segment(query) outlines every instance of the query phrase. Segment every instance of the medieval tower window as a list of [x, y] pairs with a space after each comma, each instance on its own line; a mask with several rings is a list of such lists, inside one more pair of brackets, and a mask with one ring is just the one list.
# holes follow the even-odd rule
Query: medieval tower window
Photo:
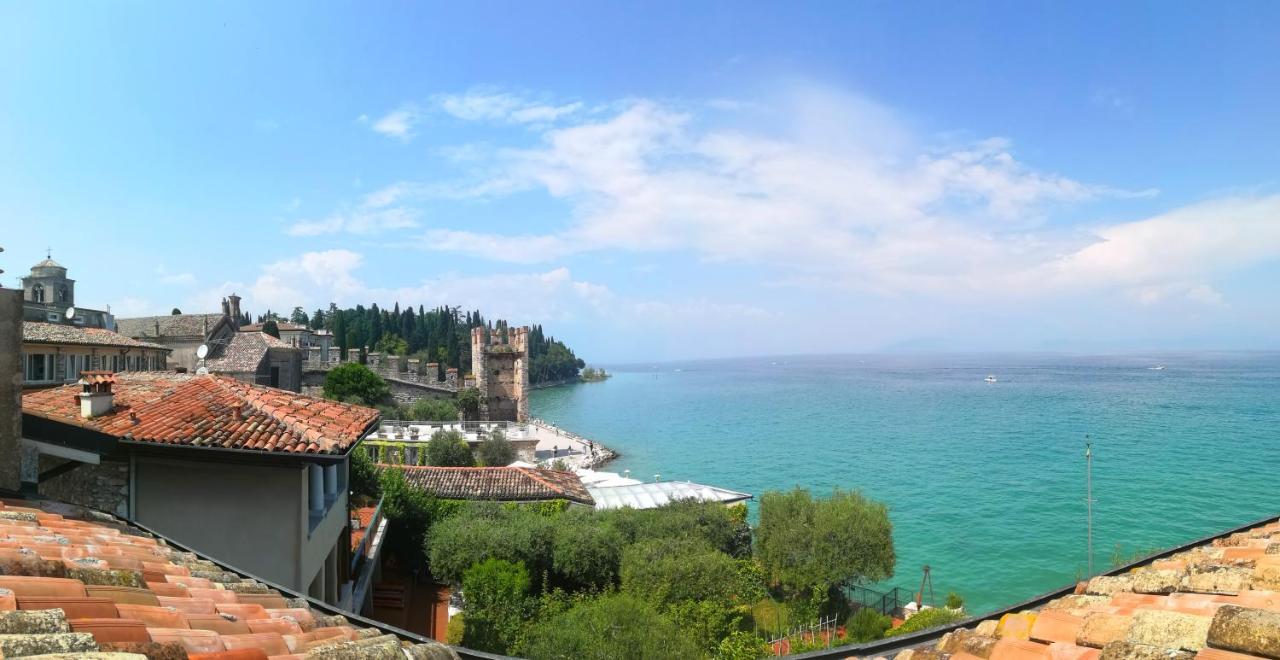
[[70, 297], [68, 287], [64, 284], [58, 285], [57, 294], [57, 302], [62, 303], [66, 303], [70, 302]]
[[44, 288], [42, 284], [35, 284], [32, 288], [32, 302], [42, 303], [45, 302], [44, 297]]

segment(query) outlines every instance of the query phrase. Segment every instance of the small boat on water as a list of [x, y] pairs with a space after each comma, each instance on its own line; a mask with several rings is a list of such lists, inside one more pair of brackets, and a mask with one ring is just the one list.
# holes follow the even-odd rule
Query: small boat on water
[[1166, 365], [1161, 364], [1153, 366], [1147, 368], [1151, 370], [1161, 371], [1166, 369]]
[[988, 383], [994, 383], [998, 382], [998, 379], [993, 375], [988, 374], [985, 378], [984, 381]]

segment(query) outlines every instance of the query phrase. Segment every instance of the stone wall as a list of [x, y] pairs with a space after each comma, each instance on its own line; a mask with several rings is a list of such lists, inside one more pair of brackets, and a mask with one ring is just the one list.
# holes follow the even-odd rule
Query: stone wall
[[[449, 390], [423, 386], [409, 381], [384, 377], [389, 387], [391, 396], [397, 403], [408, 405], [425, 398], [434, 398], [441, 399], [453, 397], [453, 393]], [[301, 393], [319, 397], [323, 396], [323, 388], [326, 372], [321, 370], [308, 370], [303, 373]]]
[[475, 386], [480, 392], [481, 405], [480, 416], [482, 420], [499, 421], [528, 421], [528, 327], [508, 328], [504, 322], [500, 322], [492, 332], [483, 327], [473, 328], [471, 337], [472, 359], [472, 374], [475, 379]]
[[[39, 493], [44, 496], [104, 511], [125, 518], [129, 516], [128, 506], [129, 496], [129, 466], [127, 461], [104, 461], [98, 465], [84, 465], [71, 471], [41, 482], [39, 486]], [[68, 462], [67, 460], [42, 454], [40, 458], [40, 472], [45, 471]]]
[[20, 489], [21, 469], [19, 445], [21, 434], [21, 398], [23, 374], [21, 363], [21, 353], [23, 310], [23, 291], [0, 288], [0, 489], [16, 492]]

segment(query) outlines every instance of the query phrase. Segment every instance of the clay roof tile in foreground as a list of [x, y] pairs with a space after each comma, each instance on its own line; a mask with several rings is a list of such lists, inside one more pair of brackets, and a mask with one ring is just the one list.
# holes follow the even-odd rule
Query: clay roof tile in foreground
[[587, 505], [594, 505], [593, 499], [576, 474], [547, 469], [514, 467], [448, 467], [379, 465], [380, 468], [403, 468], [408, 484], [442, 498], [457, 499], [507, 501], [531, 501], [563, 499]]
[[[0, 638], [0, 653], [5, 657], [60, 654], [56, 657], [131, 657], [144, 658], [311, 656], [330, 658], [400, 657], [454, 659], [458, 656], [448, 647], [421, 639], [393, 634], [389, 630], [353, 625], [352, 620], [368, 623], [349, 613], [334, 614], [299, 597], [190, 552], [184, 551], [108, 515], [53, 501], [4, 500], [0, 502]], [[104, 656], [105, 652], [140, 654]]]
[[1074, 593], [1052, 600], [1033, 611], [1011, 612], [968, 629], [961, 628], [897, 654], [897, 660], [1004, 658], [1065, 658], [1086, 660], [1098, 658], [1242, 659], [1256, 657], [1280, 658], [1280, 521], [1273, 521], [1158, 559], [1119, 574], [1098, 576], [1079, 584]]
[[[132, 442], [303, 453], [343, 454], [358, 442], [380, 416], [376, 409], [333, 401], [264, 386], [250, 384], [222, 376], [199, 376], [152, 372], [117, 373], [112, 412], [88, 420], [81, 416], [77, 384], [22, 393], [23, 413], [61, 423], [86, 428]], [[333, 411], [335, 415], [298, 417], [293, 412], [301, 408]]]

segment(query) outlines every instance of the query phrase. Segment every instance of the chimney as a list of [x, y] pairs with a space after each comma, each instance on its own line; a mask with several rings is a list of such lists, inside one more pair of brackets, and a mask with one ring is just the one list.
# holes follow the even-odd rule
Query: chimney
[[114, 374], [109, 371], [86, 371], [78, 382], [82, 388], [81, 393], [77, 395], [81, 404], [81, 417], [88, 419], [92, 419], [111, 412], [114, 406], [112, 387], [115, 382]]
[[239, 327], [240, 311], [240, 302], [241, 298], [234, 293], [232, 293], [227, 298], [229, 309], [229, 314], [235, 326]]
[[0, 489], [12, 492], [20, 491], [22, 477], [22, 455], [20, 442], [22, 426], [21, 403], [21, 387], [22, 381], [21, 350], [23, 315], [23, 291], [0, 288]]

